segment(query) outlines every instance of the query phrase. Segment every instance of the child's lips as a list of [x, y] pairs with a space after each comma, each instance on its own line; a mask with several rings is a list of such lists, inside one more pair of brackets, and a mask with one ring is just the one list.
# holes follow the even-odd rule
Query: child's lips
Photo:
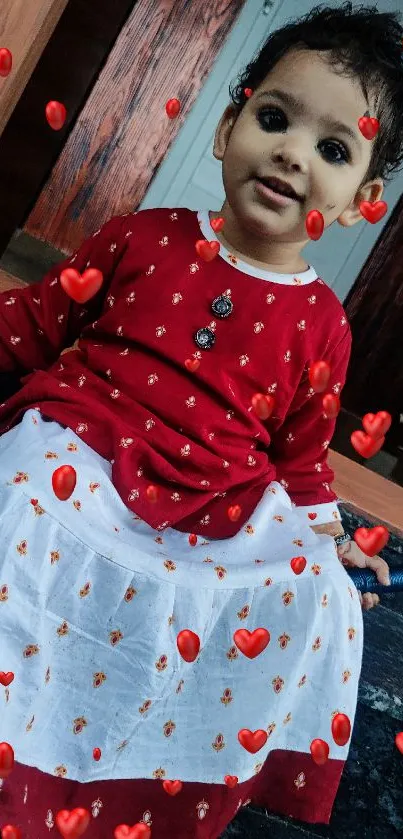
[[259, 179], [255, 177], [255, 187], [258, 194], [264, 197], [272, 203], [278, 206], [289, 206], [293, 204], [300, 203], [301, 199], [300, 198], [282, 194], [270, 188]]

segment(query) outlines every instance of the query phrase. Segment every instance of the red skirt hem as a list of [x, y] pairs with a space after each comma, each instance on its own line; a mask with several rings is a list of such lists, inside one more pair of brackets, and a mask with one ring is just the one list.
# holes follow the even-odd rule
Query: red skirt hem
[[273, 750], [258, 774], [231, 789], [224, 784], [192, 783], [186, 782], [175, 797], [169, 796], [163, 788], [162, 781], [144, 779], [95, 781], [84, 784], [44, 773], [37, 769], [16, 763], [12, 773], [2, 784], [0, 795], [0, 829], [10, 823], [20, 828], [23, 839], [37, 839], [50, 835], [59, 836], [54, 817], [60, 809], [86, 808], [91, 815], [91, 821], [84, 835], [88, 839], [112, 839], [115, 827], [120, 824], [132, 825], [143, 820], [151, 826], [151, 839], [217, 839], [232, 820], [240, 806], [250, 803], [301, 821], [328, 824], [344, 765], [344, 761], [329, 760], [324, 766], [317, 766], [309, 755], [296, 752]]

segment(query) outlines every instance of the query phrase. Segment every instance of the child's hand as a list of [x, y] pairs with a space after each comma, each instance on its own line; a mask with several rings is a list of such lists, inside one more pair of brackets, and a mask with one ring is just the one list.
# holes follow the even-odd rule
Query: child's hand
[[[339, 558], [346, 567], [368, 568], [375, 572], [379, 582], [384, 585], [390, 585], [389, 567], [385, 560], [378, 556], [370, 557], [363, 552], [354, 541], [340, 545], [337, 550]], [[358, 591], [361, 604], [364, 609], [369, 610], [380, 603], [378, 594], [368, 593], [362, 594]]]

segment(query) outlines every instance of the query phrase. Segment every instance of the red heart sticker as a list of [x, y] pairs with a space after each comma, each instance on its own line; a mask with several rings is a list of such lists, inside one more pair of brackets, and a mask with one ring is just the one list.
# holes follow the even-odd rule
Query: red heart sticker
[[177, 98], [171, 98], [166, 102], [165, 108], [167, 115], [170, 119], [174, 119], [178, 116], [181, 107], [180, 102]]
[[363, 552], [368, 556], [373, 557], [384, 548], [388, 541], [389, 537], [389, 531], [383, 526], [376, 526], [376, 527], [369, 529], [362, 527], [357, 529], [354, 534], [354, 540]]
[[381, 220], [388, 210], [388, 206], [386, 202], [382, 201], [371, 202], [367, 201], [361, 201], [359, 207], [362, 216], [368, 221], [373, 224], [374, 224]]
[[368, 413], [364, 416], [362, 422], [364, 428], [368, 435], [375, 439], [379, 439], [389, 431], [392, 423], [392, 417], [387, 411], [381, 411], [376, 414]]
[[306, 558], [302, 556], [299, 556], [294, 558], [290, 561], [290, 565], [293, 571], [296, 575], [300, 575], [304, 570], [306, 566], [307, 562]]
[[2, 839], [22, 839], [22, 834], [18, 827], [11, 825], [5, 825], [1, 831], [1, 835]]
[[225, 221], [223, 217], [218, 217], [216, 218], [211, 220], [210, 223], [211, 226], [214, 231], [214, 232], [218, 232], [222, 230], [224, 226]]
[[228, 517], [230, 521], [234, 522], [238, 521], [241, 515], [242, 511], [242, 509], [240, 505], [233, 505], [229, 507], [227, 511]]
[[385, 438], [384, 436], [375, 440], [363, 431], [357, 430], [352, 433], [350, 439], [355, 450], [362, 456], [366, 458], [369, 458], [373, 456], [382, 448]]
[[89, 268], [81, 275], [76, 269], [70, 268], [66, 268], [61, 272], [60, 279], [61, 286], [71, 299], [80, 304], [85, 303], [93, 297], [94, 297], [101, 287], [103, 282], [103, 276], [102, 272], [94, 268]]
[[116, 827], [114, 831], [114, 839], [150, 839], [151, 835], [151, 829], [144, 823], [140, 822], [131, 827], [126, 824], [123, 824]]
[[379, 130], [380, 124], [377, 118], [366, 116], [362, 116], [364, 117], [359, 118], [358, 123], [359, 128], [362, 134], [366, 139], [371, 140], [375, 137]]
[[198, 240], [196, 243], [196, 250], [199, 256], [207, 262], [212, 261], [217, 255], [220, 249], [220, 243], [217, 241], [213, 241], [209, 242], [205, 240]]
[[224, 783], [231, 789], [235, 787], [238, 783], [238, 776], [226, 775], [224, 778]]
[[244, 88], [244, 93], [247, 98], [250, 98], [253, 94], [253, 89], [252, 89], [248, 87], [246, 88]]
[[12, 672], [8, 672], [6, 673], [2, 671], [0, 673], [0, 683], [4, 686], [9, 686], [14, 679], [14, 673]]
[[65, 106], [61, 103], [57, 101], [51, 100], [46, 106], [45, 113], [47, 121], [51, 128], [56, 131], [60, 130], [64, 125], [66, 120], [67, 112]]
[[176, 796], [181, 790], [183, 786], [182, 781], [178, 780], [164, 780], [163, 783], [163, 787], [166, 792], [171, 796]]
[[56, 824], [59, 831], [64, 838], [65, 839], [78, 839], [87, 830], [90, 820], [90, 813], [85, 808], [76, 808], [70, 811], [66, 809], [58, 812], [56, 816]]
[[6, 779], [11, 772], [14, 766], [14, 752], [11, 745], [3, 741], [0, 745], [0, 779]]
[[238, 740], [245, 750], [253, 754], [257, 753], [265, 744], [268, 736], [266, 731], [262, 730], [257, 730], [253, 732], [248, 729], [243, 729], [238, 732]]
[[186, 359], [185, 364], [186, 369], [190, 372], [195, 372], [199, 369], [200, 365], [200, 361], [198, 359], [194, 358], [192, 359]]
[[189, 663], [194, 662], [200, 652], [200, 639], [198, 635], [191, 630], [185, 629], [180, 632], [177, 637], [177, 646], [180, 654], [185, 661]]
[[12, 67], [12, 54], [9, 49], [5, 48], [0, 48], [0, 77], [6, 77], [10, 74]]
[[312, 521], [316, 519], [317, 517], [317, 513], [311, 512], [309, 513], [308, 514], [308, 518]]
[[77, 477], [75, 469], [71, 466], [67, 465], [63, 465], [54, 471], [52, 477], [52, 484], [53, 490], [57, 498], [62, 501], [68, 500], [71, 496], [76, 486]]
[[403, 732], [400, 732], [396, 735], [395, 740], [395, 744], [399, 751], [403, 754]]
[[329, 755], [329, 745], [324, 741], [318, 738], [313, 740], [310, 745], [310, 750], [312, 757], [314, 761], [317, 765], [323, 765], [327, 762]]
[[340, 411], [341, 405], [339, 397], [336, 395], [331, 393], [327, 393], [323, 398], [322, 402], [325, 414], [328, 418], [332, 419], [337, 417]]
[[275, 403], [274, 396], [257, 393], [252, 398], [252, 406], [259, 419], [264, 420], [268, 419], [271, 415], [273, 411]]
[[332, 735], [334, 740], [337, 745], [342, 746], [346, 745], [350, 738], [351, 730], [351, 724], [349, 719], [347, 715], [341, 713], [337, 713], [334, 717], [332, 721], [331, 727]]
[[197, 535], [195, 534], [189, 534], [189, 538], [188, 540], [190, 545], [194, 547], [197, 543]]
[[313, 362], [309, 368], [308, 376], [312, 389], [317, 393], [323, 392], [327, 388], [331, 372], [331, 368], [327, 362], [320, 360], [322, 361]]
[[240, 629], [234, 632], [233, 639], [235, 644], [242, 653], [249, 658], [252, 659], [261, 654], [270, 642], [270, 634], [266, 628], [258, 628], [251, 632], [246, 629]]
[[99, 747], [95, 747], [93, 750], [93, 758], [95, 761], [99, 761], [101, 758], [101, 750]]
[[159, 488], [153, 485], [149, 485], [146, 490], [146, 495], [148, 500], [152, 503], [154, 503], [158, 501], [159, 495]]
[[318, 240], [322, 236], [324, 229], [324, 219], [322, 214], [317, 210], [312, 210], [307, 214], [305, 222], [307, 233], [310, 239], [314, 240]]

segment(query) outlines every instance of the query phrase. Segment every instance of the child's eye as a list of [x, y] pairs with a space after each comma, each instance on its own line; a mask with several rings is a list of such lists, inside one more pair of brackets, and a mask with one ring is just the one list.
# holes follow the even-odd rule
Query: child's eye
[[262, 128], [266, 130], [278, 132], [284, 131], [287, 126], [287, 120], [283, 112], [279, 108], [273, 107], [267, 108], [267, 107], [258, 111], [257, 115], [257, 119]]
[[318, 146], [322, 153], [329, 163], [343, 164], [349, 161], [350, 157], [349, 152], [343, 144], [337, 141], [331, 140], [324, 140], [319, 143]]

